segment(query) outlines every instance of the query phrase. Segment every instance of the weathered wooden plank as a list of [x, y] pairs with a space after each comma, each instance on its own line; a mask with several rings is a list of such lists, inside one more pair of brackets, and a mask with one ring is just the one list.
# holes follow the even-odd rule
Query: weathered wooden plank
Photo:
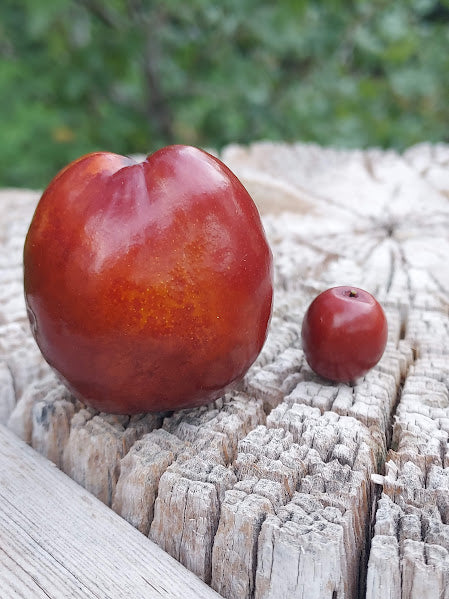
[[[449, 147], [421, 145], [401, 154], [378, 151], [336, 151], [312, 145], [260, 143], [247, 148], [229, 146], [222, 157], [250, 189], [264, 214], [263, 220], [275, 259], [275, 302], [269, 335], [259, 358], [233, 393], [204, 408], [163, 415], [150, 422], [110, 417], [89, 411], [67, 394], [44, 364], [28, 332], [20, 279], [23, 237], [38, 195], [12, 191], [0, 195], [0, 417], [11, 429], [73, 477], [228, 598], [360, 599], [366, 592], [368, 597], [445, 597], [447, 582], [448, 470], [448, 439], [449, 272], [447, 268], [449, 217]], [[300, 337], [302, 317], [311, 298], [327, 287], [346, 282], [372, 291], [384, 305], [389, 323], [388, 347], [379, 365], [353, 386], [331, 384], [313, 374], [303, 358]], [[384, 488], [378, 510], [370, 477]], [[374, 538], [370, 539], [371, 521], [377, 515]]]
[[135, 599], [164, 598], [196, 598], [212, 599], [219, 596], [192, 574], [90, 494], [0, 425], [0, 588], [2, 597], [61, 599], [69, 597], [100, 599], [121, 599], [126, 596]]
[[186, 459], [189, 454], [189, 445], [163, 429], [158, 429], [145, 435], [133, 445], [131, 449], [120, 462], [120, 474], [113, 495], [112, 509], [123, 517], [144, 534], [148, 536], [154, 513], [154, 505], [159, 489], [159, 482], [162, 475], [181, 453]]
[[[299, 404], [281, 404], [267, 418], [267, 427], [259, 426], [240, 442], [235, 468], [239, 481], [225, 497], [219, 527], [214, 541], [212, 586], [226, 597], [273, 597], [302, 596], [307, 597], [356, 596], [359, 579], [359, 563], [363, 561], [364, 544], [371, 502], [370, 475], [375, 469], [380, 449], [372, 439], [367, 428], [356, 420]], [[235, 543], [245, 529], [247, 539], [242, 544]], [[310, 577], [310, 565], [314, 560], [316, 577]], [[263, 482], [271, 482], [268, 494]], [[225, 566], [229, 563], [236, 565], [232, 570]], [[287, 573], [284, 564], [289, 564]]]
[[[396, 411], [393, 430], [392, 447], [388, 453], [385, 476], [375, 476], [373, 480], [381, 485], [383, 493], [376, 516], [375, 532], [368, 570], [367, 599], [375, 599], [383, 589], [388, 589], [392, 597], [410, 599], [421, 596], [449, 598], [449, 360], [449, 317], [448, 312], [415, 310], [411, 309], [406, 332], [415, 351], [415, 359], [409, 369]], [[390, 567], [384, 570], [384, 546], [399, 566], [401, 577]]]
[[211, 574], [211, 548], [217, 527], [221, 504], [226, 490], [232, 487], [236, 479], [233, 471], [220, 464], [210, 455], [196, 456], [184, 462], [171, 465], [161, 477], [158, 490], [158, 495], [154, 507], [154, 517], [151, 525], [149, 537], [165, 550], [205, 581], [209, 583]]

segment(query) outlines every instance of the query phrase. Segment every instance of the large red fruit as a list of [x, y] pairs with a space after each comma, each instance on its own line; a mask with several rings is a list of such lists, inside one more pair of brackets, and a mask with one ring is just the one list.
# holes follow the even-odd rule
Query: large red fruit
[[272, 301], [272, 258], [256, 207], [244, 187], [228, 168], [216, 158], [195, 148], [180, 145], [163, 148], [139, 163], [119, 155], [103, 152], [86, 155], [66, 167], [54, 178], [40, 199], [27, 236], [24, 251], [24, 282], [26, 303], [33, 334], [46, 360], [56, 370], [74, 395], [97, 409], [117, 413], [133, 413], [190, 407], [203, 404], [218, 397], [229, 384], [242, 377], [262, 349], [270, 317]]
[[306, 359], [312, 369], [318, 374], [333, 381], [344, 382], [352, 382], [375, 366], [382, 356], [386, 346], [388, 331], [387, 321], [382, 307], [370, 293], [358, 288], [346, 286], [330, 288], [318, 295], [310, 305], [303, 320], [302, 331], [302, 343]]

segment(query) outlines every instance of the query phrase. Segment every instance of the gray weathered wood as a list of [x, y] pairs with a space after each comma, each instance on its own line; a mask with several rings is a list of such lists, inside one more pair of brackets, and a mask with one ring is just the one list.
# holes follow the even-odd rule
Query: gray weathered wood
[[180, 599], [212, 599], [219, 596], [192, 574], [90, 494], [25, 444], [0, 424], [0, 595], [5, 598], [19, 597], [23, 599], [65, 599], [69, 597], [84, 599], [122, 599], [127, 596], [136, 599]]
[[[113, 417], [88, 410], [68, 394], [45, 365], [29, 334], [22, 297], [21, 258], [23, 239], [38, 194], [11, 190], [0, 194], [0, 420], [21, 437], [229, 599], [307, 599], [448, 598], [449, 456], [449, 267], [449, 146], [419, 145], [400, 155], [391, 151], [337, 151], [312, 145], [260, 143], [248, 147], [228, 146], [221, 155], [252, 192], [260, 208], [274, 256], [275, 294], [272, 320], [267, 341], [255, 364], [232, 392], [209, 406], [148, 419]], [[379, 364], [353, 386], [332, 384], [316, 376], [309, 368], [302, 353], [300, 333], [304, 311], [313, 297], [327, 287], [341, 284], [358, 285], [375, 294], [385, 308], [389, 324], [388, 348]]]
[[[387, 457], [385, 476], [375, 475], [372, 480], [382, 486], [382, 495], [376, 515], [375, 533], [368, 571], [367, 599], [374, 599], [385, 592], [386, 596], [410, 599], [424, 596], [447, 599], [449, 595], [449, 367], [449, 318], [438, 311], [427, 312], [419, 309], [410, 311], [408, 333], [415, 352], [415, 359], [409, 369], [396, 411], [393, 432], [392, 446]], [[390, 565], [384, 571], [386, 554], [391, 558]], [[396, 562], [402, 576], [392, 566]]]

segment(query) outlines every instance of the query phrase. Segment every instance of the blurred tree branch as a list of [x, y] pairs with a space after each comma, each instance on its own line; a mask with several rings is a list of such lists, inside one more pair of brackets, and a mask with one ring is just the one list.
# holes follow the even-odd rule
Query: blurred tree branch
[[164, 137], [168, 143], [172, 143], [174, 139], [173, 124], [173, 117], [168, 100], [164, 94], [163, 85], [163, 77], [161, 71], [161, 49], [159, 41], [154, 31], [158, 31], [158, 27], [162, 24], [159, 22], [152, 32], [148, 27], [146, 39], [145, 54], [143, 58], [144, 64], [145, 79], [147, 87], [148, 98], [147, 99], [147, 115], [149, 119], [153, 121], [158, 133]]
[[156, 8], [150, 15], [150, 9], [145, 9], [144, 4], [139, 0], [127, 0], [126, 7], [128, 18], [112, 12], [105, 4], [96, 0], [78, 0], [88, 11], [108, 27], [122, 31], [126, 29], [138, 29], [145, 39], [141, 57], [142, 67], [146, 85], [147, 95], [147, 104], [145, 112], [146, 116], [153, 125], [157, 135], [167, 139], [167, 143], [171, 143], [174, 139], [173, 126], [173, 117], [163, 87], [163, 74], [161, 70], [161, 58], [162, 52], [160, 40], [158, 33], [164, 25], [165, 17], [162, 10]]
[[121, 29], [122, 25], [118, 16], [112, 13], [110, 9], [109, 10], [105, 4], [106, 3], [98, 2], [95, 0], [77, 0], [76, 3], [80, 4], [86, 8], [89, 12], [97, 18], [105, 25], [114, 29]]

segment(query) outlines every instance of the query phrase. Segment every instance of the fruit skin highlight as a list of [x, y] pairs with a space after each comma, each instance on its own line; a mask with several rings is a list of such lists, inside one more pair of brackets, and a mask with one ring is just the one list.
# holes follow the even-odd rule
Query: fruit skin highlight
[[202, 405], [219, 397], [230, 383], [241, 378], [257, 357], [265, 341], [272, 305], [272, 257], [257, 210], [245, 187], [220, 160], [194, 147], [176, 145], [162, 148], [140, 163], [119, 155], [103, 152], [88, 154], [68, 165], [52, 180], [39, 201], [24, 245], [24, 287], [26, 304], [32, 332], [45, 359], [77, 398], [101, 411], [126, 414], [178, 409]]
[[388, 325], [383, 309], [374, 297], [366, 291], [355, 287], [339, 286], [327, 290], [317, 296], [310, 305], [304, 317], [302, 328], [302, 343], [306, 359], [311, 369], [323, 377], [336, 382], [351, 382], [362, 376], [378, 363], [385, 350], [388, 333]]

